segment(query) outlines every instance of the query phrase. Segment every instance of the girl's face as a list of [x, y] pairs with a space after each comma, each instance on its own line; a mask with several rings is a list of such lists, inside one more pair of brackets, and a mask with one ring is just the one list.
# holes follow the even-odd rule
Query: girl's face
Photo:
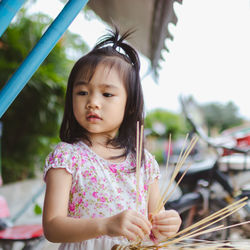
[[123, 81], [115, 68], [111, 68], [102, 64], [98, 65], [94, 74], [90, 82], [87, 82], [83, 74], [79, 74], [73, 88], [73, 109], [74, 115], [78, 123], [88, 131], [88, 135], [90, 138], [97, 135], [104, 135], [113, 138], [116, 134], [123, 120], [126, 104], [127, 96]]

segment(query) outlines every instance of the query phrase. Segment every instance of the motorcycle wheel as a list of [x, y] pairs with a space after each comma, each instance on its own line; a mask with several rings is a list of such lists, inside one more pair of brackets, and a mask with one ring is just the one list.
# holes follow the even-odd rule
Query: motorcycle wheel
[[[204, 212], [202, 212], [202, 207], [198, 206], [194, 206], [180, 215], [182, 219], [182, 224], [181, 229], [184, 229], [191, 225], [192, 225], [201, 220], [218, 211], [228, 205], [224, 202], [224, 201], [216, 199], [211, 199], [209, 203], [209, 207], [208, 211]], [[196, 235], [195, 239], [203, 240], [207, 240], [218, 241], [225, 240], [229, 239], [230, 231], [228, 227], [227, 229], [215, 231], [197, 236]], [[228, 226], [229, 226], [230, 221], [228, 217], [227, 217], [223, 219], [206, 228], [204, 228], [204, 230], [221, 225]], [[191, 230], [194, 231], [195, 229]]]

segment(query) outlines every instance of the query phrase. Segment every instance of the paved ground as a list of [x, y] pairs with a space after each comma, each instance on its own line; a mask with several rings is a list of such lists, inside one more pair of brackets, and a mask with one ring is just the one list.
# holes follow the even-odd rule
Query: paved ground
[[[7, 185], [3, 185], [0, 189], [0, 195], [4, 196], [7, 201], [10, 210], [11, 218], [19, 217], [18, 214], [20, 211], [22, 215], [15, 222], [16, 225], [29, 224], [42, 224], [42, 216], [34, 214], [34, 208], [37, 203], [42, 209], [43, 203], [45, 186], [41, 177], [32, 180], [28, 180]], [[51, 250], [58, 249], [59, 244], [53, 244], [47, 241], [45, 241], [44, 247], [40, 248], [42, 249]], [[16, 243], [14, 249], [17, 250], [21, 249], [21, 244]], [[34, 196], [34, 200], [30, 202], [31, 196]], [[26, 211], [22, 213], [23, 210], [27, 210]], [[28, 207], [28, 209], [24, 208]]]

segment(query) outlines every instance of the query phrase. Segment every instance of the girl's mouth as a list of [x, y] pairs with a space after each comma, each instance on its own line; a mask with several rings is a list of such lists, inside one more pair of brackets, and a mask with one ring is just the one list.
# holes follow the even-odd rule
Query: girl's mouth
[[98, 116], [98, 115], [94, 113], [91, 113], [87, 115], [87, 120], [91, 121], [100, 120], [102, 119]]

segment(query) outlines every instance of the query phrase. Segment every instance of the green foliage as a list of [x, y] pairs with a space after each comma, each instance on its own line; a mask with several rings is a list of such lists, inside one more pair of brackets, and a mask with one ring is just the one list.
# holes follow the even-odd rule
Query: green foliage
[[145, 119], [145, 128], [150, 130], [152, 136], [168, 138], [170, 133], [173, 139], [186, 132], [186, 125], [184, 120], [182, 116], [178, 114], [175, 114], [171, 112], [161, 109], [157, 109], [148, 113]]
[[[50, 149], [49, 145], [59, 141], [58, 135], [60, 123], [62, 118], [67, 78], [73, 63], [68, 57], [66, 53], [66, 49], [75, 49], [77, 52], [81, 46], [81, 54], [87, 49], [79, 37], [68, 32], [66, 32], [39, 68], [25, 87], [14, 101], [2, 118], [3, 126], [2, 149], [2, 168], [3, 180], [6, 183], [33, 177], [37, 166], [41, 167], [44, 163], [44, 160]], [[15, 22], [10, 25], [0, 40], [0, 87], [2, 88], [4, 84], [14, 72], [39, 40], [52, 20], [46, 16], [41, 14], [29, 16], [28, 17], [23, 9], [18, 15]]]
[[[189, 97], [184, 98], [184, 105], [186, 111], [196, 125], [205, 128], [210, 135], [212, 130], [218, 133], [226, 129], [240, 125], [244, 122], [244, 119], [240, 116], [238, 112], [238, 108], [233, 102], [229, 102], [225, 104], [223, 104], [216, 102], [207, 103], [202, 105], [195, 101], [195, 99], [191, 96], [187, 96]], [[189, 123], [189, 130], [192, 130], [192, 127]]]
[[42, 213], [42, 208], [37, 204], [35, 204], [34, 209], [34, 213], [37, 215], [41, 215]]
[[228, 103], [224, 105], [219, 103], [211, 103], [206, 105], [202, 105], [201, 108], [203, 111], [207, 126], [209, 130], [214, 129], [212, 128], [217, 128], [219, 132], [232, 127], [242, 124], [243, 120], [239, 115], [238, 112], [238, 108], [232, 102], [228, 102]]
[[159, 165], [160, 165], [164, 164], [164, 160], [163, 151], [161, 148], [160, 148], [155, 151], [151, 153], [155, 156], [155, 159]]

